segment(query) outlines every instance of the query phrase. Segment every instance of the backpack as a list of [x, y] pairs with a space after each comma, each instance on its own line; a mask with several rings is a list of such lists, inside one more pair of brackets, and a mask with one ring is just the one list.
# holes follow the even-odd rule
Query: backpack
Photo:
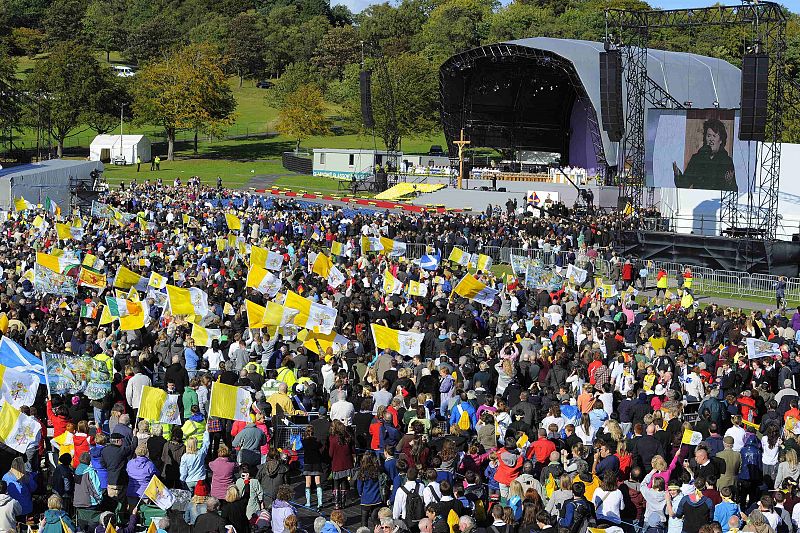
[[469, 414], [463, 407], [459, 405], [460, 415], [458, 421], [458, 425], [459, 429], [464, 430], [469, 430], [471, 427], [471, 420]]
[[405, 522], [410, 530], [425, 516], [425, 506], [422, 498], [416, 489], [418, 485], [415, 485], [414, 491], [410, 491], [404, 486], [399, 487], [406, 495], [406, 503], [405, 507], [406, 511], [405, 516]]
[[546, 496], [549, 500], [551, 498], [553, 493], [556, 489], [556, 483], [554, 477], [552, 473], [550, 473], [547, 480], [544, 488]]
[[587, 501], [571, 500], [566, 503], [562, 509], [565, 513], [567, 505], [573, 504], [574, 510], [572, 523], [567, 526], [570, 533], [585, 533], [588, 527], [593, 527], [595, 522], [594, 513], [590, 506], [591, 504]]

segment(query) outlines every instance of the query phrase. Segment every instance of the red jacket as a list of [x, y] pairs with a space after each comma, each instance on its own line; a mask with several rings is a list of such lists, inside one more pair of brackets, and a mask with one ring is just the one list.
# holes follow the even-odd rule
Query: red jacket
[[554, 443], [546, 438], [541, 437], [532, 443], [531, 449], [532, 449], [537, 462], [545, 464], [549, 461], [550, 454], [554, 451], [556, 451], [556, 447]]
[[94, 439], [90, 435], [79, 433], [75, 433], [73, 437], [74, 447], [74, 453], [72, 463], [72, 468], [77, 468], [81, 454], [84, 452], [89, 452], [90, 446], [94, 443]]
[[52, 403], [49, 399], [46, 404], [46, 408], [48, 421], [54, 430], [53, 437], [57, 437], [65, 432], [67, 423], [71, 422], [70, 417], [56, 415], [52, 408]]
[[516, 459], [513, 465], [509, 466], [503, 459], [503, 454], [509, 453], [504, 447], [496, 451], [498, 458], [499, 458], [497, 471], [495, 473], [494, 477], [497, 482], [504, 485], [509, 485], [520, 475], [523, 463], [523, 456], [515, 453]]

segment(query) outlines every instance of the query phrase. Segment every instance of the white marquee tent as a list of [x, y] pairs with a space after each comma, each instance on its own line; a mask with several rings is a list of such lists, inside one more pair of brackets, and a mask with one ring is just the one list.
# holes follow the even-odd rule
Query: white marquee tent
[[96, 161], [109, 162], [119, 158], [124, 158], [126, 164], [136, 164], [137, 155], [143, 163], [151, 160], [151, 142], [145, 135], [97, 135], [90, 145], [90, 161]]

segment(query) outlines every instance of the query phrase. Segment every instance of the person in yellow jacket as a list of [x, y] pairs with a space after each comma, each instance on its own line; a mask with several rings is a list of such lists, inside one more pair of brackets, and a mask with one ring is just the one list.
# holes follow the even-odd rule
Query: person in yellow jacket
[[660, 268], [657, 274], [656, 291], [656, 299], [662, 293], [666, 294], [668, 287], [669, 276], [664, 268]]
[[290, 359], [284, 361], [283, 365], [278, 370], [276, 378], [277, 380], [286, 384], [290, 391], [297, 380], [295, 372], [295, 367], [294, 362]]
[[109, 375], [109, 379], [113, 380], [114, 373], [113, 358], [103, 352], [102, 352], [93, 357], [93, 359], [105, 365]]
[[256, 373], [262, 376], [265, 376], [265, 371], [262, 365], [255, 361], [251, 361], [246, 364], [243, 370], [246, 370], [248, 374], [252, 373]]
[[681, 299], [681, 308], [686, 309], [691, 308], [694, 302], [693, 296], [691, 294], [688, 290], [684, 290]]
[[690, 268], [687, 266], [683, 274], [683, 289], [691, 290], [693, 282], [693, 274]]
[[189, 419], [185, 421], [181, 428], [183, 433], [183, 440], [185, 444], [189, 438], [194, 437], [197, 441], [198, 446], [202, 446], [203, 435], [206, 430], [206, 420], [200, 412], [199, 406], [196, 404], [191, 407], [192, 415]]

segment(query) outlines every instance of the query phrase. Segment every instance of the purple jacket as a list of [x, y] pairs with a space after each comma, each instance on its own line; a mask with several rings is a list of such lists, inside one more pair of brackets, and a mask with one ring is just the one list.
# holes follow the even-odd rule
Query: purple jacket
[[129, 478], [129, 482], [127, 492], [128, 496], [142, 497], [152, 477], [158, 473], [156, 467], [148, 457], [135, 457], [129, 461], [126, 468]]
[[792, 315], [791, 323], [792, 329], [796, 331], [800, 328], [800, 312], [795, 312], [793, 316]]

